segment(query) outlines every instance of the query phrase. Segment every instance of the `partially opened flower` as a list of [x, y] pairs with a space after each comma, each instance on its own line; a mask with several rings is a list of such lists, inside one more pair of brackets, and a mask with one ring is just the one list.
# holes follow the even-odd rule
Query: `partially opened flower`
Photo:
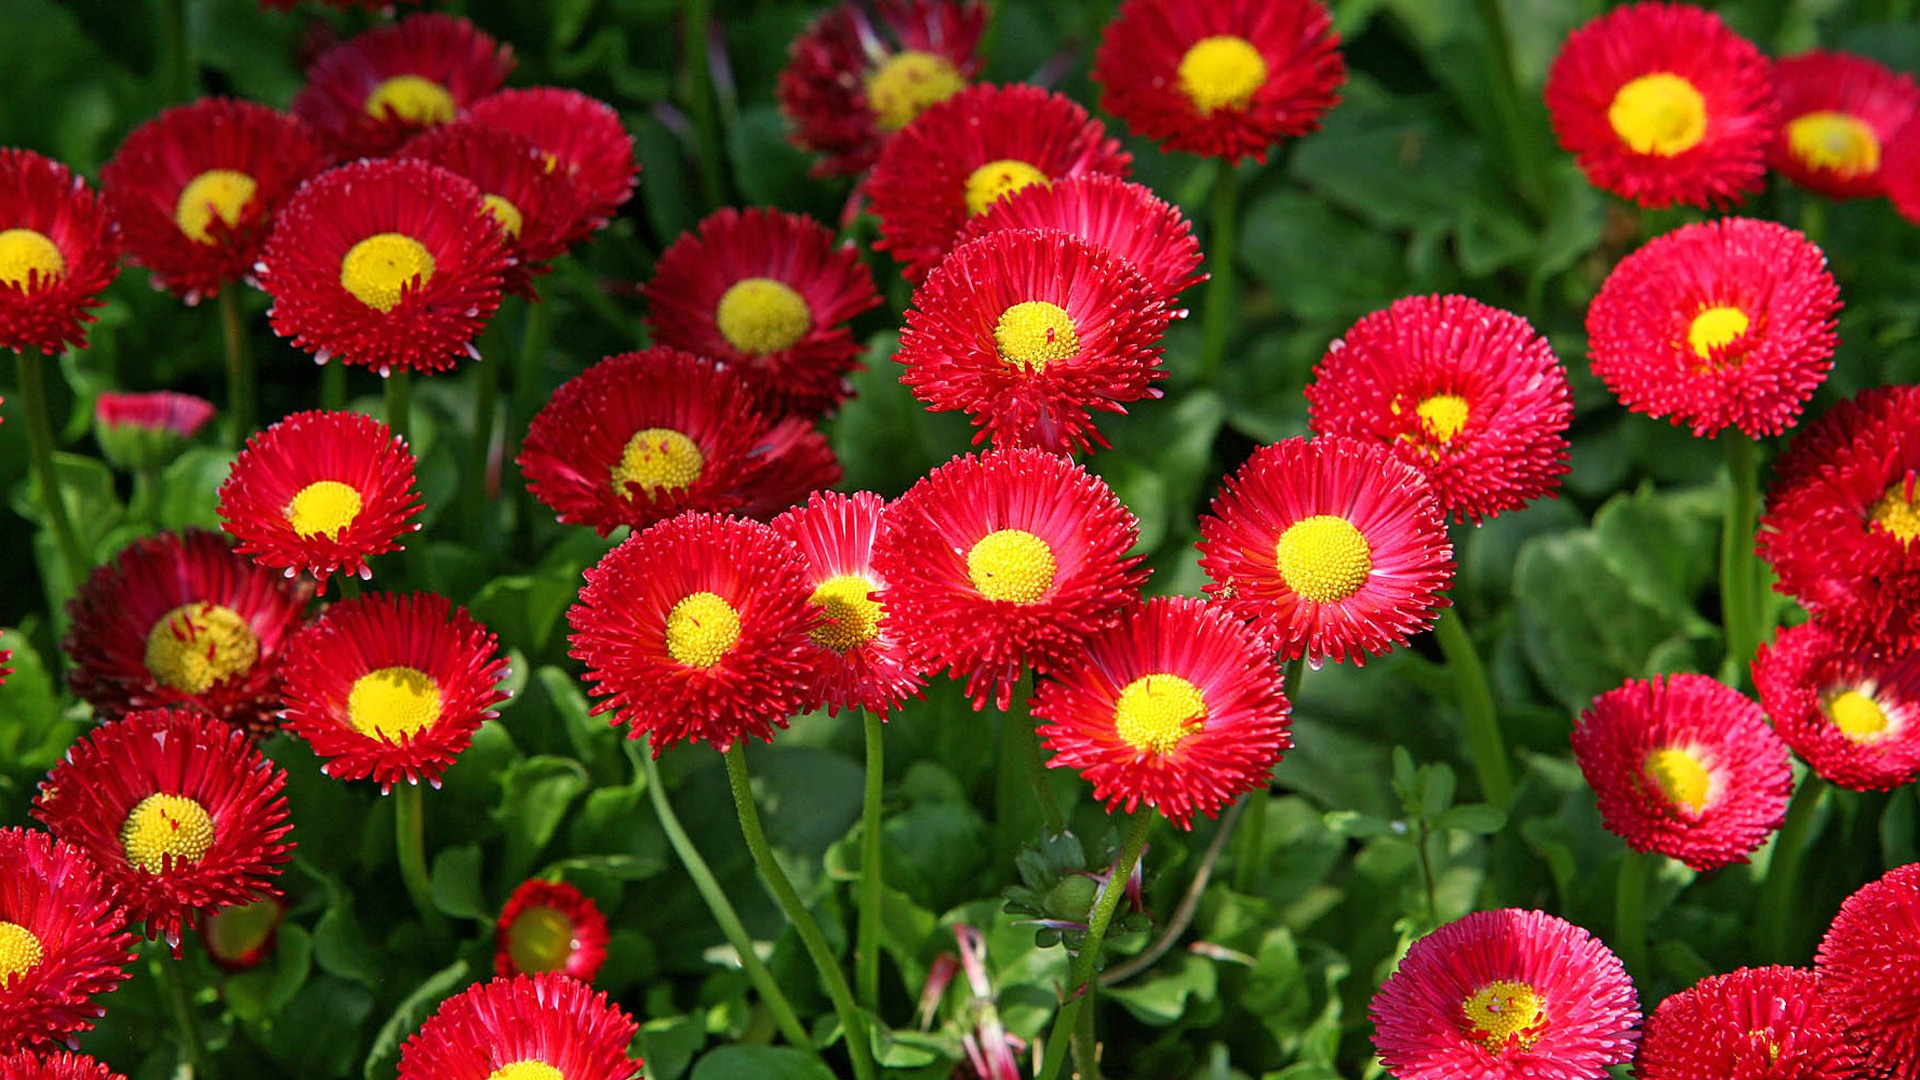
[[127, 1080], [123, 1075], [112, 1071], [108, 1066], [88, 1056], [61, 1049], [43, 1057], [27, 1051], [11, 1054], [0, 1054], [0, 1080]]
[[1907, 122], [1920, 112], [1920, 87], [1909, 74], [1898, 73], [1867, 57], [1841, 52], [1817, 50], [1774, 62], [1773, 84], [1780, 103], [1781, 126], [1770, 148], [1769, 163], [1798, 185], [1832, 199], [1875, 197], [1887, 192], [1882, 172], [1883, 151]]
[[1311, 440], [1294, 438], [1260, 448], [1227, 479], [1200, 522], [1201, 566], [1211, 580], [1205, 589], [1228, 613], [1245, 620], [1285, 658], [1365, 662], [1430, 626], [1450, 601], [1442, 594], [1453, 580], [1454, 561], [1438, 503], [1422, 474], [1379, 445], [1334, 435]]
[[1630, 410], [1690, 427], [1696, 436], [1713, 436], [1730, 426], [1756, 438], [1786, 431], [1832, 366], [1840, 297], [1823, 252], [1798, 231], [1769, 221], [1738, 217], [1685, 226], [1648, 243], [1615, 266], [1589, 307], [1586, 319], [1592, 370]]
[[101, 171], [102, 184], [132, 261], [148, 269], [155, 284], [193, 303], [227, 285], [250, 278], [278, 210], [304, 180], [327, 165], [326, 156], [308, 125], [295, 117], [249, 101], [209, 98], [165, 110], [133, 131]]
[[1375, 1025], [1374, 1044], [1387, 1071], [1398, 1080], [1602, 1080], [1608, 1067], [1632, 1059], [1640, 1015], [1636, 992], [1619, 959], [1601, 941], [1582, 928], [1545, 912], [1504, 909], [1474, 912], [1417, 940], [1373, 998], [1368, 1012]]
[[201, 940], [209, 956], [223, 971], [236, 972], [256, 967], [272, 953], [288, 907], [283, 899], [271, 896], [219, 908], [208, 915], [200, 929]]
[[1046, 185], [1029, 185], [992, 202], [981, 214], [968, 218], [955, 243], [956, 249], [985, 234], [1011, 229], [1056, 229], [1072, 234], [1120, 258], [1145, 278], [1157, 299], [1171, 305], [1179, 293], [1207, 277], [1200, 269], [1202, 254], [1190, 222], [1178, 208], [1160, 199], [1150, 188], [1104, 173], [1063, 178]]
[[178, 956], [183, 927], [195, 926], [215, 908], [279, 893], [273, 881], [292, 854], [283, 771], [265, 758], [244, 733], [203, 714], [183, 709], [140, 710], [84, 734], [41, 785], [32, 812], [58, 837], [80, 848], [91, 858], [131, 921], [144, 922], [148, 938], [163, 937]]
[[1783, 740], [1822, 777], [1853, 790], [1890, 790], [1920, 779], [1920, 648], [1889, 656], [1870, 649], [1847, 648], [1817, 621], [1782, 630], [1772, 646], [1763, 646], [1753, 665], [1753, 677], [1762, 707]]
[[1250, 155], [1260, 162], [1279, 143], [1317, 130], [1321, 117], [1335, 105], [1347, 73], [1329, 11], [1317, 0], [1129, 0], [1105, 29], [1091, 77], [1102, 86], [1101, 107], [1167, 149], [1238, 161]]
[[100, 305], [98, 295], [117, 276], [120, 242], [103, 201], [63, 164], [26, 150], [0, 147], [0, 347], [20, 351], [32, 348], [52, 356], [69, 346], [85, 346], [84, 324], [96, 319], [87, 309]]
[[1311, 428], [1320, 435], [1342, 435], [1381, 443], [1426, 476], [1445, 513], [1460, 521], [1480, 521], [1552, 493], [1568, 469], [1567, 431], [1574, 413], [1567, 377], [1546, 339], [1521, 317], [1461, 296], [1408, 297], [1361, 319], [1321, 359], [1306, 390]]
[[90, 859], [78, 848], [37, 830], [0, 828], [0, 1050], [0, 1054], [16, 1048], [43, 1048], [68, 1041], [106, 1011], [92, 1000], [113, 990], [127, 977], [134, 937], [123, 930], [124, 914]]
[[218, 411], [211, 401], [175, 391], [123, 393], [102, 392], [95, 400], [95, 436], [105, 457], [118, 468], [129, 470], [156, 470], [178, 457]]
[[466, 115], [473, 124], [509, 131], [529, 139], [546, 155], [554, 172], [572, 184], [588, 231], [604, 227], [632, 195], [639, 166], [635, 158], [633, 141], [612, 106], [577, 91], [556, 87], [533, 87], [498, 91], [473, 104]]
[[1817, 973], [1808, 969], [1772, 966], [1740, 969], [1724, 975], [1713, 976], [1665, 999], [1647, 1021], [1634, 1067], [1637, 1080], [1851, 1080], [1860, 1075], [1861, 1057], [1846, 1030], [1845, 1017], [1834, 1008]]
[[1544, 93], [1555, 135], [1593, 184], [1649, 208], [1681, 204], [1706, 208], [1739, 201], [1764, 186], [1768, 147], [1778, 127], [1767, 59], [1757, 47], [1728, 28], [1718, 14], [1689, 3], [1635, 3], [1617, 7], [1569, 34], [1549, 70]]
[[1863, 1076], [1906, 1079], [1920, 1073], [1920, 983], [1912, 975], [1920, 965], [1920, 863], [1899, 866], [1858, 890], [1843, 903], [1815, 953], [1821, 989], [1867, 1061]]
[[641, 1061], [627, 1055], [639, 1026], [603, 993], [594, 993], [586, 984], [562, 975], [549, 973], [501, 978], [474, 985], [442, 1002], [434, 1014], [401, 1047], [398, 1080], [635, 1080], [640, 1075]]
[[336, 603], [291, 643], [285, 662], [286, 727], [312, 745], [326, 775], [343, 780], [374, 779], [385, 793], [399, 782], [439, 785], [440, 777], [468, 745], [482, 721], [497, 716], [493, 707], [508, 697], [498, 686], [509, 672], [497, 638], [462, 609], [437, 594], [420, 593], [399, 597], [383, 594]]
[[550, 164], [547, 156], [532, 141], [516, 133], [463, 120], [432, 128], [403, 145], [396, 153], [400, 157], [419, 158], [470, 180], [481, 193], [484, 205], [506, 235], [510, 262], [505, 274], [504, 289], [532, 298], [532, 278], [551, 269], [547, 264], [593, 230], [580, 192]]
[[452, 122], [466, 107], [497, 90], [514, 66], [512, 51], [464, 19], [440, 13], [420, 13], [392, 25], [378, 26], [321, 53], [306, 73], [306, 84], [293, 100], [291, 110], [320, 133], [336, 156], [346, 159], [387, 154], [427, 127]]
[[495, 973], [500, 976], [557, 972], [590, 984], [606, 957], [608, 933], [606, 920], [593, 900], [568, 883], [528, 880], [515, 889], [495, 925]]
[[662, 254], [644, 292], [648, 307], [647, 322], [659, 344], [709, 357], [735, 369], [774, 414], [818, 417], [845, 400], [852, 391], [847, 375], [858, 368], [861, 349], [848, 324], [853, 317], [881, 303], [869, 273], [852, 242], [835, 245], [831, 231], [812, 219], [764, 207], [738, 211], [724, 207], [675, 240]]

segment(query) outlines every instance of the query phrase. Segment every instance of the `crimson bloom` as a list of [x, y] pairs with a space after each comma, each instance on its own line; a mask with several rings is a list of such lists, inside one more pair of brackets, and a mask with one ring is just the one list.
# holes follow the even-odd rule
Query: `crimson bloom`
[[1813, 970], [1776, 966], [1742, 969], [1708, 978], [1664, 1000], [1647, 1022], [1635, 1064], [1637, 1080], [1849, 1080], [1860, 1075], [1860, 1055], [1847, 1035], [1844, 1017], [1833, 1008], [1818, 975]]
[[150, 470], [161, 468], [176, 458], [218, 412], [213, 403], [197, 396], [171, 391], [123, 393], [102, 392], [95, 400], [95, 436], [105, 457], [119, 469]]
[[1199, 269], [1203, 257], [1190, 222], [1178, 208], [1158, 198], [1150, 188], [1109, 175], [1094, 174], [1064, 178], [1047, 185], [1030, 185], [992, 202], [984, 212], [967, 219], [956, 242], [956, 248], [989, 233], [1010, 229], [1055, 229], [1068, 232], [1117, 256], [1145, 278], [1156, 297], [1170, 306], [1181, 291], [1207, 278]]
[[1885, 657], [1870, 649], [1848, 649], [1817, 621], [1782, 630], [1773, 645], [1763, 647], [1753, 664], [1753, 678], [1764, 710], [1780, 737], [1821, 776], [1851, 790], [1891, 790], [1920, 778], [1920, 648]]
[[0, 1054], [0, 1080], [127, 1080], [122, 1074], [116, 1073], [105, 1065], [88, 1056], [61, 1049], [44, 1057], [25, 1051], [13, 1054]]
[[114, 990], [127, 977], [134, 937], [123, 930], [123, 913], [92, 863], [80, 849], [36, 830], [6, 828], [0, 834], [0, 934], [0, 1054], [16, 1048], [45, 1048], [89, 1029], [105, 1010], [90, 1000]]
[[528, 880], [515, 889], [497, 920], [495, 932], [495, 972], [501, 977], [554, 971], [589, 984], [605, 960], [608, 935], [606, 920], [593, 900], [568, 883]]
[[1782, 123], [1770, 146], [1769, 163], [1798, 185], [1832, 199], [1871, 198], [1886, 193], [1882, 164], [1883, 151], [1906, 123], [1920, 112], [1920, 86], [1907, 74], [1897, 73], [1869, 58], [1842, 52], [1818, 50], [1774, 62], [1773, 77]]
[[638, 1032], [638, 1025], [603, 993], [594, 993], [587, 985], [564, 975], [547, 973], [501, 978], [473, 986], [446, 1000], [401, 1049], [398, 1080], [549, 1080], [556, 1076], [569, 1080], [633, 1080], [640, 1075], [641, 1061], [628, 1057], [628, 1048]]
[[1821, 991], [1844, 1022], [1866, 1060], [1865, 1076], [1907, 1079], [1920, 1073], [1920, 984], [1912, 976], [1920, 962], [1920, 863], [1899, 866], [1858, 890], [1844, 902], [1818, 947], [1815, 965], [1821, 979]]
[[1886, 146], [1880, 175], [1887, 195], [1897, 212], [1909, 222], [1920, 224], [1920, 110], [1898, 131]]
[[548, 163], [548, 156], [530, 140], [514, 132], [482, 126], [470, 121], [458, 121], [430, 129], [402, 146], [396, 156], [422, 159], [470, 180], [482, 194], [483, 203], [506, 236], [510, 258], [503, 288], [522, 296], [533, 297], [532, 278], [551, 269], [547, 264], [592, 231], [579, 190]]
[[0, 147], [0, 347], [21, 351], [35, 347], [48, 356], [85, 342], [84, 324], [96, 319], [87, 309], [99, 306], [98, 296], [117, 275], [120, 243], [112, 221], [100, 198], [62, 164], [26, 150]]
[[532, 141], [552, 163], [553, 170], [572, 184], [588, 231], [604, 227], [632, 194], [638, 169], [632, 140], [615, 111], [605, 103], [577, 91], [553, 86], [502, 90], [474, 103], [467, 116], [471, 123], [516, 133]]
[[347, 159], [387, 154], [427, 127], [452, 122], [466, 107], [498, 89], [514, 66], [512, 51], [464, 19], [440, 13], [420, 13], [392, 25], [376, 27], [322, 52], [306, 73], [307, 83], [292, 101], [292, 112], [317, 130], [337, 156]]

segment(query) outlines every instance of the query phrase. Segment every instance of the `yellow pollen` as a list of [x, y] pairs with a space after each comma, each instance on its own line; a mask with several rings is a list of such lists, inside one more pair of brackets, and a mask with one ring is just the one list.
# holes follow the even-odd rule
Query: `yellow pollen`
[[485, 1080], [567, 1080], [565, 1074], [554, 1066], [536, 1059], [527, 1059], [508, 1064], [491, 1072]]
[[243, 211], [253, 198], [257, 187], [255, 180], [246, 173], [228, 169], [212, 169], [198, 175], [184, 187], [177, 202], [175, 221], [182, 233], [199, 244], [213, 244], [218, 241], [209, 229], [216, 216], [229, 227], [237, 224]]
[[1914, 474], [1909, 474], [1903, 481], [1895, 483], [1875, 505], [1870, 512], [1871, 522], [1904, 543], [1910, 544], [1920, 537], [1920, 500], [1915, 499], [1920, 493]]
[[484, 194], [482, 200], [483, 204], [508, 237], [518, 240], [524, 223], [523, 215], [513, 203], [504, 197], [496, 194]]
[[1237, 36], [1218, 35], [1201, 39], [1187, 50], [1177, 68], [1177, 84], [1199, 112], [1209, 114], [1226, 107], [1243, 108], [1267, 81], [1270, 70], [1265, 60], [1250, 42]]
[[676, 603], [669, 613], [666, 622], [666, 645], [669, 656], [683, 665], [705, 669], [713, 666], [735, 645], [740, 633], [741, 625], [738, 613], [726, 600], [711, 592], [699, 592], [688, 595]]
[[431, 280], [435, 270], [435, 261], [429, 251], [417, 241], [401, 233], [389, 232], [368, 237], [356, 243], [342, 260], [340, 279], [341, 286], [367, 306], [383, 312], [390, 311], [399, 304], [405, 292]]
[[398, 744], [435, 724], [441, 716], [442, 698], [436, 681], [427, 673], [408, 666], [392, 666], [374, 670], [356, 679], [348, 693], [347, 718], [353, 728], [368, 737]]
[[534, 973], [559, 970], [565, 967], [574, 950], [573, 923], [566, 915], [552, 907], [536, 905], [521, 912], [509, 926], [507, 936], [509, 957], [519, 972]]
[[996, 321], [994, 336], [1001, 358], [1008, 366], [1028, 372], [1040, 371], [1055, 361], [1069, 359], [1079, 352], [1080, 340], [1070, 315], [1061, 307], [1046, 301], [1026, 301], [1009, 306]]
[[419, 75], [403, 74], [388, 78], [379, 84], [365, 101], [365, 113], [376, 120], [391, 118], [413, 124], [430, 125], [449, 123], [455, 118], [457, 110], [452, 96], [444, 86]]
[[1644, 765], [1645, 772], [1674, 807], [1688, 816], [1697, 816], [1707, 807], [1712, 779], [1707, 768], [1698, 756], [1687, 749], [1671, 747], [1649, 753]]
[[1881, 144], [1870, 126], [1850, 114], [1832, 111], [1817, 111], [1801, 115], [1787, 122], [1786, 131], [1791, 152], [1804, 165], [1811, 169], [1829, 172], [1843, 178], [1874, 174], [1880, 168]]
[[165, 613], [149, 632], [144, 658], [147, 669], [161, 685], [188, 694], [201, 694], [218, 683], [248, 671], [259, 658], [259, 642], [242, 616], [230, 608], [204, 601], [184, 604]]
[[1292, 592], [1315, 603], [1330, 603], [1343, 600], [1357, 592], [1367, 581], [1372, 569], [1370, 546], [1361, 532], [1349, 521], [1336, 515], [1316, 515], [1301, 520], [1288, 527], [1276, 544], [1276, 565], [1281, 578]]
[[739, 280], [723, 294], [716, 308], [716, 322], [724, 339], [737, 350], [754, 355], [765, 355], [789, 348], [801, 340], [812, 328], [812, 315], [805, 301], [797, 291], [780, 281], [757, 277]]
[[11, 228], [0, 232], [0, 284], [26, 289], [30, 288], [36, 276], [43, 286], [62, 277], [65, 272], [65, 260], [57, 246], [44, 234], [25, 228]]
[[884, 614], [883, 606], [871, 596], [873, 583], [861, 575], [843, 575], [823, 582], [811, 593], [810, 602], [821, 609], [822, 620], [810, 631], [811, 639], [824, 648], [843, 654], [876, 637]]
[[1181, 676], [1161, 673], [1144, 676], [1129, 683], [1122, 691], [1115, 708], [1115, 731], [1123, 741], [1144, 754], [1165, 754], [1172, 752], [1186, 736], [1203, 729], [1207, 713], [1204, 697], [1198, 687]]
[[1547, 1019], [1544, 998], [1530, 986], [1518, 981], [1496, 980], [1481, 986], [1461, 1004], [1469, 1028], [1468, 1034], [1491, 1054], [1498, 1055], [1512, 1046], [1515, 1051], [1525, 1052], [1547, 1028]]
[[1885, 736], [1890, 726], [1890, 718], [1875, 698], [1861, 690], [1850, 688], [1825, 696], [1821, 706], [1833, 724], [1850, 740], [1856, 743], [1875, 743]]
[[1422, 425], [1423, 432], [1430, 443], [1441, 445], [1449, 443], [1464, 429], [1469, 417], [1469, 409], [1465, 398], [1450, 394], [1442, 394], [1422, 400], [1416, 407], [1415, 411]]
[[1038, 536], [1020, 529], [1001, 529], [989, 534], [974, 544], [967, 554], [967, 570], [972, 585], [985, 599], [1023, 604], [1037, 602], [1052, 588], [1056, 572], [1056, 562], [1049, 545]]
[[1700, 311], [1689, 325], [1687, 340], [1692, 351], [1702, 360], [1710, 360], [1714, 350], [1727, 346], [1746, 332], [1751, 324], [1749, 316], [1736, 306], [1713, 306]]
[[629, 484], [637, 485], [647, 494], [684, 489], [698, 479], [704, 466], [704, 456], [696, 444], [681, 432], [663, 428], [648, 428], [635, 433], [626, 444], [621, 460], [611, 469], [611, 483], [616, 494], [629, 497]]
[[0, 990], [5, 990], [14, 979], [29, 972], [39, 964], [44, 957], [42, 946], [36, 936], [24, 926], [0, 919]]
[[1050, 183], [1047, 175], [1027, 162], [1011, 159], [1001, 159], [986, 163], [973, 171], [965, 183], [965, 202], [970, 215], [979, 215], [999, 199], [1036, 183], [1046, 186]]
[[122, 825], [120, 838], [129, 861], [142, 870], [157, 873], [164, 871], [169, 860], [175, 865], [196, 863], [209, 851], [215, 840], [214, 822], [204, 807], [189, 797], [164, 792], [148, 796], [135, 806]]
[[1625, 84], [1617, 93], [1607, 113], [1610, 125], [1623, 142], [1636, 153], [1665, 157], [1675, 156], [1694, 148], [1704, 137], [1708, 120], [1704, 97], [1690, 81], [1673, 73], [1661, 72], [1639, 77]]
[[917, 50], [905, 50], [887, 59], [867, 77], [865, 87], [868, 103], [880, 130], [890, 132], [902, 129], [928, 107], [945, 100], [965, 88], [965, 80], [954, 65], [942, 56]]
[[330, 540], [335, 540], [355, 521], [363, 506], [361, 495], [353, 486], [338, 481], [322, 480], [308, 485], [296, 493], [285, 509], [284, 515], [289, 525], [302, 539], [324, 534]]

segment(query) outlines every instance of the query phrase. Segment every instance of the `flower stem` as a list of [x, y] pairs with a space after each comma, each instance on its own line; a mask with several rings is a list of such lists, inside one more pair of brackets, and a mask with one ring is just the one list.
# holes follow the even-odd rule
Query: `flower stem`
[[1488, 53], [1496, 74], [1495, 105], [1497, 120], [1507, 143], [1507, 154], [1522, 197], [1538, 207], [1547, 195], [1541, 158], [1536, 154], [1532, 128], [1524, 117], [1521, 102], [1531, 99], [1531, 94], [1520, 87], [1513, 61], [1513, 47], [1502, 0], [1475, 0], [1485, 33]]
[[867, 1026], [829, 944], [791, 882], [778, 863], [764, 833], [752, 793], [744, 741], [735, 741], [724, 754], [728, 775], [742, 832], [764, 884], [795, 928], [817, 970], [841, 1022], [857, 1080], [872, 1080], [875, 1072]]
[[360, 598], [362, 592], [359, 578], [351, 573], [342, 572], [334, 575], [332, 579], [338, 581], [342, 600], [356, 600]]
[[391, 371], [385, 380], [385, 407], [387, 422], [392, 431], [408, 443], [409, 449], [417, 455], [418, 447], [413, 445], [411, 437], [411, 371], [403, 369]]
[[1791, 916], [1803, 906], [1795, 901], [1794, 893], [1800, 883], [1802, 866], [1817, 832], [1818, 810], [1828, 787], [1818, 774], [1807, 771], [1789, 805], [1786, 817], [1774, 840], [1774, 847], [1761, 894], [1758, 913], [1758, 935], [1762, 957], [1772, 963], [1786, 963], [1790, 945]]
[[1457, 702], [1466, 719], [1469, 751], [1484, 800], [1504, 811], [1510, 807], [1514, 793], [1510, 762], [1484, 668], [1457, 606], [1441, 614], [1435, 625], [1435, 632], [1454, 682]]
[[1070, 967], [1066, 1000], [1057, 1014], [1045, 1044], [1045, 1055], [1037, 1080], [1056, 1080], [1063, 1064], [1081, 1011], [1089, 1007], [1096, 988], [1092, 981], [1106, 935], [1130, 877], [1145, 848], [1148, 835], [1157, 811], [1143, 808], [1130, 817], [1120, 853], [1100, 891], [1089, 917], [1089, 926], [1084, 942]]
[[[511, 463], [517, 459], [521, 443], [540, 404], [543, 380], [542, 375], [550, 326], [553, 299], [535, 294], [525, 305], [525, 317], [520, 349], [515, 359], [512, 404], [506, 424], [502, 460]], [[516, 531], [522, 540], [529, 538], [533, 517], [546, 510], [518, 478], [516, 471], [510, 474], [516, 478], [513, 484], [519, 501], [515, 518]]]
[[1722, 681], [1737, 689], [1749, 678], [1748, 667], [1757, 649], [1754, 587], [1758, 576], [1752, 543], [1757, 511], [1757, 487], [1758, 453], [1753, 438], [1730, 428], [1722, 433], [1730, 483], [1721, 547], [1721, 599], [1726, 650], [1721, 672]]
[[694, 124], [697, 147], [700, 157], [702, 187], [708, 209], [716, 209], [725, 203], [723, 147], [713, 98], [707, 45], [712, 19], [713, 0], [689, 0], [683, 18], [683, 49], [687, 66], [687, 102]]
[[859, 898], [856, 951], [856, 983], [861, 1004], [871, 1012], [879, 1009], [879, 947], [882, 893], [884, 754], [883, 721], [863, 708], [861, 712], [865, 733], [865, 787], [863, 803]]
[[495, 346], [506, 340], [504, 310], [508, 305], [503, 303], [503, 311], [497, 314], [484, 332], [480, 349], [481, 359], [477, 362], [473, 428], [466, 465], [462, 478], [462, 515], [469, 539], [480, 540], [491, 535], [489, 510], [493, 496], [488, 480], [492, 460], [493, 436], [500, 394], [501, 369], [507, 362], [507, 349]]
[[183, 962], [157, 952], [152, 961], [152, 966], [160, 978], [182, 1051], [190, 1067], [189, 1076], [194, 1080], [206, 1080], [213, 1075], [208, 1066], [205, 1048], [200, 1036], [189, 991], [183, 971]]
[[1209, 248], [1207, 252], [1210, 276], [1207, 287], [1203, 317], [1203, 343], [1199, 372], [1200, 385], [1209, 387], [1215, 383], [1234, 315], [1235, 266], [1239, 193], [1238, 170], [1222, 159], [1214, 181], [1209, 224]]
[[54, 535], [67, 577], [67, 591], [77, 590], [85, 579], [89, 566], [72, 525], [54, 458], [54, 445], [43, 365], [47, 360], [39, 354], [24, 351], [17, 353], [20, 373], [20, 389], [32, 467], [38, 483], [38, 500]]
[[186, 33], [185, 0], [161, 0], [158, 10], [159, 32], [159, 82], [164, 100], [168, 103], [184, 103], [191, 97], [193, 66]]
[[[1243, 806], [1250, 817], [1236, 850], [1233, 887], [1236, 892], [1252, 894], [1264, 886], [1265, 867], [1261, 860], [1265, 845], [1266, 809], [1270, 798], [1271, 780], [1271, 775], [1267, 784], [1249, 793], [1236, 810]], [[1296, 703], [1306, 667], [1305, 655], [1286, 662], [1283, 669], [1283, 691], [1291, 707]], [[1231, 827], [1231, 817], [1223, 829]]]
[[1615, 939], [1610, 943], [1631, 977], [1644, 980], [1646, 973], [1646, 903], [1647, 883], [1655, 856], [1630, 850], [1623, 857], [1618, 870], [1615, 912]]
[[435, 945], [444, 945], [448, 940], [447, 925], [433, 902], [424, 849], [424, 811], [422, 790], [418, 784], [410, 783], [398, 786], [395, 807], [396, 852], [403, 880], [414, 905]]
[[1014, 686], [1009, 708], [1001, 717], [999, 769], [996, 776], [995, 819], [999, 848], [1009, 859], [1031, 832], [1036, 806], [1047, 837], [1059, 835], [1066, 831], [1065, 817], [1048, 783], [1045, 757], [1029, 710], [1033, 675], [1027, 670]]
[[347, 400], [346, 372], [344, 362], [337, 359], [323, 365], [321, 372], [321, 407], [330, 411], [339, 411], [345, 408]]
[[243, 313], [240, 304], [237, 285], [230, 284], [218, 290], [217, 301], [223, 328], [226, 368], [231, 447], [239, 449], [256, 425], [255, 375], [250, 356]]

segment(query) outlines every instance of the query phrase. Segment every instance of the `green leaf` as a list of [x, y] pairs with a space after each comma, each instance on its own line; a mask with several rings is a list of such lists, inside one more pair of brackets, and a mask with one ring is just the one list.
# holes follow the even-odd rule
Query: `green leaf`
[[463, 958], [428, 977], [403, 999], [376, 1034], [363, 1066], [364, 1080], [379, 1080], [392, 1073], [397, 1062], [401, 1043], [418, 1028], [440, 1001], [471, 981], [469, 965]]
[[649, 1021], [642, 1026], [639, 1037], [647, 1080], [676, 1080], [685, 1074], [695, 1055], [706, 1043], [706, 1032], [704, 1019], [692, 1016], [679, 1016]]
[[508, 576], [493, 580], [475, 595], [469, 607], [472, 614], [503, 640], [518, 643], [536, 658], [545, 654], [565, 610], [577, 597], [579, 589], [573, 584], [544, 577]]
[[0, 759], [8, 770], [24, 777], [36, 776], [52, 766], [79, 731], [77, 726], [63, 722], [52, 676], [28, 637], [16, 629], [0, 629], [0, 651], [13, 651], [6, 665], [14, 670], [0, 686]]
[[694, 1069], [691, 1080], [834, 1080], [833, 1074], [821, 1063], [798, 1050], [782, 1047], [754, 1046], [725, 1046], [704, 1055]]
[[573, 759], [536, 755], [514, 764], [502, 778], [503, 798], [491, 815], [506, 837], [501, 880], [511, 882], [522, 880], [556, 830], [575, 799], [590, 785], [586, 770]]
[[214, 530], [221, 529], [222, 522], [216, 510], [218, 490], [227, 478], [236, 455], [226, 450], [210, 447], [191, 447], [162, 471], [156, 510], [159, 524], [164, 528], [178, 530], [193, 526]]
[[368, 941], [355, 915], [351, 896], [340, 895], [319, 920], [314, 931], [314, 959], [323, 971], [342, 978], [354, 980], [370, 988], [378, 988], [384, 980], [387, 966], [381, 952]]
[[281, 1012], [299, 991], [310, 973], [314, 949], [312, 937], [297, 924], [285, 923], [279, 928], [272, 952], [263, 964], [249, 970], [233, 974], [226, 979], [221, 995], [230, 1009], [243, 1021], [258, 1023], [270, 1020]]
[[470, 918], [485, 921], [490, 917], [482, 883], [482, 852], [477, 844], [465, 844], [444, 849], [435, 856], [430, 874], [434, 906], [445, 914], [459, 918]]
[[1218, 977], [1213, 961], [1186, 953], [1170, 964], [1163, 962], [1145, 978], [1106, 990], [1105, 995], [1118, 1002], [1140, 1021], [1153, 1026], [1166, 1026], [1175, 1023], [1186, 1013], [1190, 999], [1211, 1000], [1216, 996]]
[[1504, 828], [1507, 818], [1504, 812], [1490, 805], [1478, 803], [1453, 806], [1439, 816], [1436, 822], [1437, 828], [1459, 830], [1480, 835], [1490, 835], [1498, 833]]

